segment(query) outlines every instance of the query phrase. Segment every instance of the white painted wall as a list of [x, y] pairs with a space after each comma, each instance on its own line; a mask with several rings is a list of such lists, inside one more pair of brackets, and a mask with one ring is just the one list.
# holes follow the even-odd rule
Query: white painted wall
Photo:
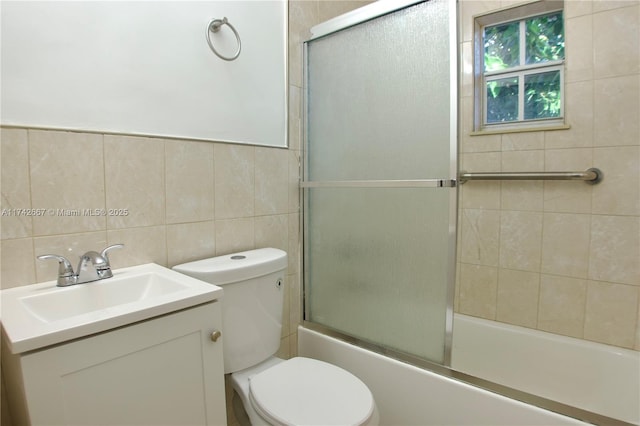
[[[1, 15], [2, 86], [1, 125], [11, 125], [188, 138], [281, 146], [286, 145], [286, 56], [287, 4], [285, 0], [251, 1], [224, 1], [3, 1]], [[207, 44], [205, 34], [210, 19], [227, 17], [239, 33], [242, 41], [242, 52], [237, 60], [228, 62], [216, 57]], [[236, 38], [227, 26], [211, 37], [220, 52], [232, 55], [236, 50]]]

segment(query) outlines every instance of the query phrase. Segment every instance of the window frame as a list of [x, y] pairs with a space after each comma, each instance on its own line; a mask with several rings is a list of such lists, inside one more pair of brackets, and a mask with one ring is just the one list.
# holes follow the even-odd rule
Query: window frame
[[[514, 7], [494, 11], [474, 17], [474, 30], [473, 49], [474, 59], [473, 63], [474, 79], [474, 125], [472, 134], [506, 133], [516, 131], [533, 131], [547, 129], [554, 130], [568, 128], [565, 123], [565, 107], [566, 101], [564, 76], [566, 59], [566, 50], [564, 59], [533, 64], [525, 64], [523, 57], [526, 53], [524, 47], [526, 41], [523, 36], [524, 28], [524, 21], [530, 18], [564, 11], [563, 1], [553, 0], [541, 0]], [[520, 97], [524, 95], [524, 79], [525, 75], [545, 73], [549, 71], [559, 71], [560, 77], [560, 116], [556, 118], [524, 119], [524, 102], [520, 102]], [[502, 70], [484, 72], [484, 28], [512, 22], [519, 22], [520, 28], [520, 61], [518, 66]], [[518, 76], [519, 92], [519, 116], [523, 119], [507, 122], [487, 123], [487, 98], [486, 83], [489, 81]]]

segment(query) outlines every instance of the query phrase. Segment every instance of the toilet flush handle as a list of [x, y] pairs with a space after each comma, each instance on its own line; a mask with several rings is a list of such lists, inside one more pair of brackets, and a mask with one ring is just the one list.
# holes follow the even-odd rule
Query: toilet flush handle
[[211, 341], [216, 342], [220, 338], [222, 334], [221, 331], [217, 330], [215, 330], [211, 333], [210, 337]]

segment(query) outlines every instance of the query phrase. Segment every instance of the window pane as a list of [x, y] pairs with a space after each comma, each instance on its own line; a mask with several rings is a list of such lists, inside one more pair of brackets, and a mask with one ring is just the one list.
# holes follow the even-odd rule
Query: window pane
[[489, 81], [487, 83], [487, 123], [505, 122], [518, 120], [518, 77], [507, 78]]
[[560, 117], [560, 109], [561, 105], [560, 92], [560, 71], [553, 71], [538, 74], [534, 74], [525, 76], [525, 102], [524, 109], [525, 119], [532, 119], [553, 118]]
[[533, 64], [547, 61], [564, 60], [564, 48], [563, 21], [562, 12], [558, 12], [553, 14], [534, 18], [526, 20], [525, 24], [526, 28], [526, 64]]
[[484, 28], [484, 71], [491, 71], [500, 70], [519, 65], [519, 22], [511, 23], [488, 27]]

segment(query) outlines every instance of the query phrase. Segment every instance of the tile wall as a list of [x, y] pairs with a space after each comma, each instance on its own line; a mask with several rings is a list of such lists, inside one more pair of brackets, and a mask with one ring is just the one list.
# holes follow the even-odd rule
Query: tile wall
[[469, 182], [462, 186], [460, 199], [458, 273], [456, 310], [466, 314], [640, 351], [640, 5], [639, 1], [565, 1], [566, 71], [566, 121], [572, 127], [568, 130], [480, 136], [471, 136], [473, 113], [473, 16], [515, 4], [511, 1], [464, 1], [460, 3], [461, 26], [460, 37], [461, 66], [460, 161], [462, 171], [570, 171], [599, 167], [606, 177], [599, 185], [592, 186], [579, 182]]

